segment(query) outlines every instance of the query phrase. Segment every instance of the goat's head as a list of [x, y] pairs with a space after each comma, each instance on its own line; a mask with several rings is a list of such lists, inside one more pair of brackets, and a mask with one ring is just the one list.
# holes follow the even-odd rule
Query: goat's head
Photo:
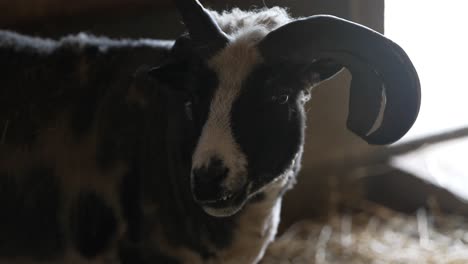
[[168, 82], [171, 87], [187, 92], [191, 96], [187, 103], [187, 114], [198, 128], [199, 136], [192, 158], [191, 184], [194, 197], [206, 212], [214, 216], [228, 216], [237, 212], [247, 200], [269, 184], [294, 174], [301, 157], [305, 125], [304, 106], [308, 87], [332, 76], [345, 67], [352, 73], [348, 122], [347, 127], [370, 144], [389, 144], [401, 138], [411, 127], [417, 116], [420, 103], [420, 89], [417, 74], [410, 60], [400, 47], [380, 34], [363, 26], [336, 17], [323, 15], [309, 17], [291, 22], [271, 31], [259, 30], [235, 37], [229, 36], [222, 31], [210, 14], [195, 0], [177, 0], [176, 4], [188, 29], [189, 34], [179, 38], [173, 48], [171, 61], [160, 67], [153, 69], [151, 74], [160, 80]]

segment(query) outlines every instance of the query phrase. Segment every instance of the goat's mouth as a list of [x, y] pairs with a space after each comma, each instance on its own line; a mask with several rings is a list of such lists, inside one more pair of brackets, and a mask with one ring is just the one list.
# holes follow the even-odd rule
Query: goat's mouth
[[247, 188], [243, 188], [236, 192], [229, 192], [222, 196], [220, 199], [209, 201], [198, 202], [199, 204], [207, 214], [217, 217], [226, 217], [231, 216], [237, 213], [243, 206], [247, 200], [248, 197], [247, 192]]

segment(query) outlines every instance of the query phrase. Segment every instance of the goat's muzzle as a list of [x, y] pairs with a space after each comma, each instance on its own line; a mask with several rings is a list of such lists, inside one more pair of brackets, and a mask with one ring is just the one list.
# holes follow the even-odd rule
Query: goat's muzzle
[[220, 159], [212, 158], [208, 164], [208, 165], [192, 169], [191, 178], [191, 187], [194, 200], [208, 213], [215, 216], [230, 216], [239, 210], [247, 198], [247, 191], [244, 182], [234, 182], [237, 184], [233, 184], [228, 178], [230, 171]]

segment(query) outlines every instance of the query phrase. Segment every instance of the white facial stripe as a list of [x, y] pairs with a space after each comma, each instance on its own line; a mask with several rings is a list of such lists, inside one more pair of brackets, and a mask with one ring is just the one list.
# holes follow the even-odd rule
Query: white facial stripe
[[225, 166], [229, 169], [229, 174], [224, 184], [227, 189], [234, 189], [244, 183], [246, 179], [247, 159], [240, 147], [235, 140], [233, 136], [231, 124], [231, 111], [233, 103], [239, 95], [244, 80], [252, 70], [254, 66], [262, 61], [257, 49], [249, 39], [238, 38], [209, 61], [209, 67], [215, 71], [218, 77], [219, 85], [213, 97], [208, 117], [203, 129], [192, 159], [192, 164], [193, 168], [198, 168], [207, 165], [212, 157], [218, 157], [223, 161]]

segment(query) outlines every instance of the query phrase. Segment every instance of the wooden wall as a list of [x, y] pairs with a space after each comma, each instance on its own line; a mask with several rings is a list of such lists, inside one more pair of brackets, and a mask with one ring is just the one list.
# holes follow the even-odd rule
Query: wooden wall
[[77, 1], [55, 0], [17, 0], [13, 1], [3, 0], [0, 3], [0, 23], [3, 25], [8, 25], [22, 23], [32, 23], [40, 21], [44, 19], [71, 17], [77, 17], [85, 15], [101, 13], [107, 16], [111, 15], [115, 12], [121, 12], [124, 10], [129, 10], [153, 6], [162, 7], [168, 5], [169, 1], [133, 0], [83, 0]]
[[[181, 23], [177, 23], [178, 15], [171, 0], [85, 0], [77, 1], [55, 0], [20, 0], [14, 1], [0, 0], [0, 28], [14, 30], [30, 34], [45, 36], [58, 37], [62, 35], [83, 31], [115, 37], [139, 37], [174, 38], [183, 30]], [[300, 0], [213, 0], [209, 1], [201, 1], [204, 5], [217, 10], [229, 9], [233, 7], [248, 8], [256, 8], [278, 6], [287, 7], [294, 16], [306, 16], [319, 13], [328, 13], [349, 18], [349, 2], [337, 0], [316, 0], [312, 1]]]

